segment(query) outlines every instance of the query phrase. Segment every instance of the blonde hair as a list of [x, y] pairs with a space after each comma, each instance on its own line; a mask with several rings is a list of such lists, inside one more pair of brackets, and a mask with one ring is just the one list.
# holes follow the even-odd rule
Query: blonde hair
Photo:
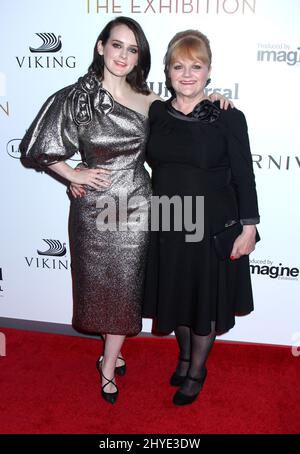
[[171, 40], [168, 45], [167, 51], [164, 58], [166, 82], [166, 86], [170, 91], [172, 89], [168, 73], [169, 71], [169, 67], [173, 62], [179, 58], [187, 58], [193, 60], [200, 60], [210, 68], [212, 59], [212, 54], [208, 38], [204, 34], [197, 30], [186, 30], [176, 34]]

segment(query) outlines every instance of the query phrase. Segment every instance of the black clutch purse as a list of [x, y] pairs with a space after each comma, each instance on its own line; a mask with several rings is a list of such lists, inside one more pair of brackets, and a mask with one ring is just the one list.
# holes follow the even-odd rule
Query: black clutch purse
[[[216, 252], [219, 260], [224, 260], [229, 258], [236, 238], [242, 233], [243, 227], [240, 222], [236, 221], [235, 222], [225, 227], [225, 229], [221, 231], [214, 234], [213, 237]], [[256, 231], [256, 242], [260, 241], [260, 237], [258, 231]]]

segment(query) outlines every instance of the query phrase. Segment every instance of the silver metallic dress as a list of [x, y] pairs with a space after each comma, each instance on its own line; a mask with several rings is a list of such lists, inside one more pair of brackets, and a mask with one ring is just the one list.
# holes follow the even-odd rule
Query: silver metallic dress
[[23, 156], [31, 158], [42, 165], [47, 165], [70, 158], [75, 152], [80, 151], [84, 165], [90, 168], [103, 168], [111, 171], [111, 185], [109, 189], [95, 190], [86, 186], [86, 195], [81, 198], [72, 199], [70, 213], [70, 241], [72, 261], [73, 287], [73, 324], [76, 329], [87, 332], [134, 335], [141, 331], [141, 303], [148, 236], [147, 227], [147, 212], [151, 194], [150, 178], [144, 166], [148, 123], [147, 117], [116, 102], [108, 92], [104, 90], [94, 74], [89, 72], [75, 84], [61, 90], [48, 99], [27, 132], [20, 146]]

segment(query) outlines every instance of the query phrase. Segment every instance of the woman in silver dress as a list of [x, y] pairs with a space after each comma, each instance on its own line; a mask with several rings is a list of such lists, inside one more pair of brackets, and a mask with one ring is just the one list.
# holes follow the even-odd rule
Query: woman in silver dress
[[[70, 241], [72, 261], [74, 306], [73, 311], [73, 325], [77, 330], [105, 334], [105, 344], [103, 356], [97, 363], [102, 382], [102, 397], [113, 404], [118, 396], [118, 389], [114, 378], [115, 372], [124, 373], [125, 367], [120, 351], [126, 335], [137, 335], [141, 329], [141, 301], [148, 232], [144, 229], [135, 229], [136, 220], [142, 212], [146, 213], [151, 192], [149, 175], [144, 167], [144, 150], [147, 128], [147, 114], [150, 104], [158, 97], [147, 88], [146, 80], [150, 67], [150, 54], [148, 42], [139, 24], [130, 18], [120, 17], [108, 23], [98, 37], [94, 51], [94, 58], [88, 73], [72, 85], [62, 89], [47, 100], [21, 142], [21, 152], [43, 166], [47, 166], [69, 182], [85, 185], [85, 197], [72, 198], [70, 214]], [[64, 162], [79, 150], [85, 167], [79, 172]], [[126, 205], [121, 216], [120, 202]], [[106, 217], [108, 211], [109, 223]]]

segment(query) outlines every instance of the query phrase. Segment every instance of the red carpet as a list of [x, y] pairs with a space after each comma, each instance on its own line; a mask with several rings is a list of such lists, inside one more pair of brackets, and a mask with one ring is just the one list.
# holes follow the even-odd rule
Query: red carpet
[[95, 367], [95, 361], [100, 351], [100, 344], [98, 340], [7, 329], [0, 329], [6, 336], [7, 348], [6, 357], [0, 357], [1, 376], [0, 381], [0, 433], [117, 433], [194, 434], [273, 433], [300, 433], [300, 404], [299, 383], [300, 357], [291, 356], [291, 348], [220, 342], [216, 343], [208, 363], [208, 377], [203, 390], [196, 403], [186, 407], [175, 407], [171, 400], [174, 390], [167, 384], [176, 362], [177, 350], [174, 339], [138, 338], [127, 340], [123, 352], [127, 360], [128, 370], [126, 376], [118, 379], [120, 395], [116, 404], [112, 406], [101, 400], [98, 374]]

